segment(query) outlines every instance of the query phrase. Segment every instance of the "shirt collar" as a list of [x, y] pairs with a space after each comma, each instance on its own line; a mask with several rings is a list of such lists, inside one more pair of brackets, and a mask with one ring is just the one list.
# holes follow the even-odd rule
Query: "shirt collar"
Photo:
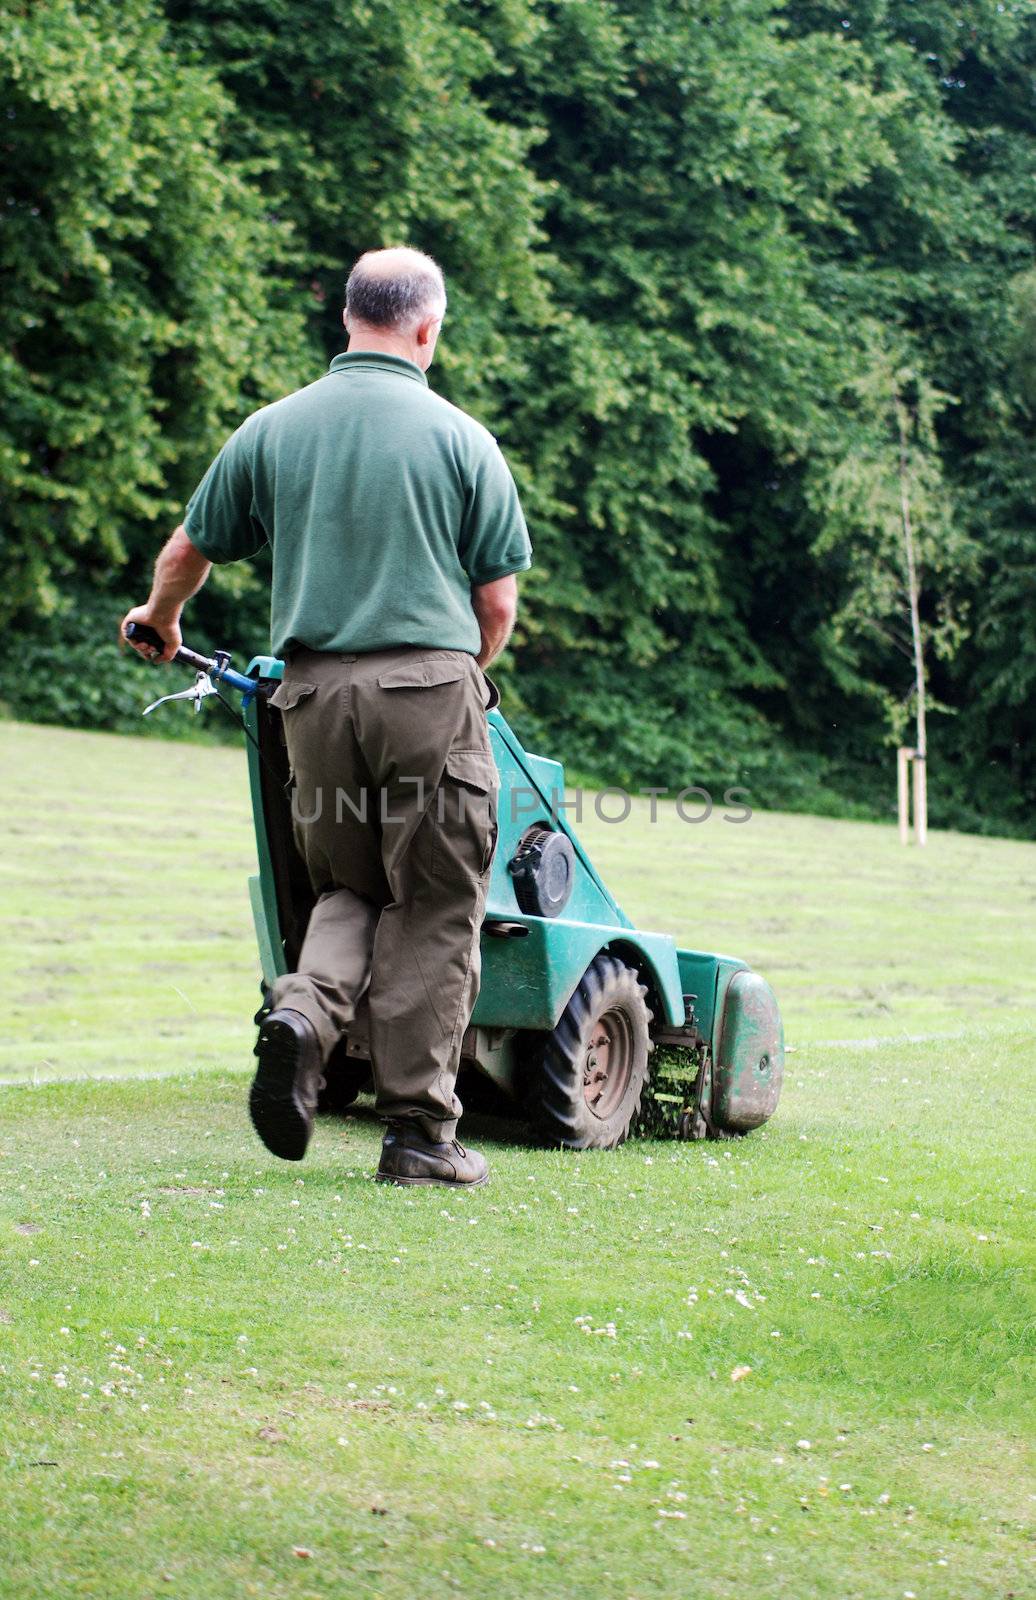
[[329, 373], [338, 373], [360, 369], [371, 369], [389, 372], [417, 381], [427, 387], [427, 379], [425, 373], [415, 364], [404, 358], [387, 353], [372, 351], [357, 351], [338, 354], [330, 364]]

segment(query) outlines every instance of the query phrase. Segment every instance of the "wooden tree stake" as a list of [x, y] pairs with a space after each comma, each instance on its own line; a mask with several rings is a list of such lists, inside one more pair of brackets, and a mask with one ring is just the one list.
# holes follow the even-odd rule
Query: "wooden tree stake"
[[909, 844], [910, 811], [910, 791], [909, 766], [915, 752], [909, 747], [898, 747], [897, 752], [897, 778], [899, 838], [902, 845]]

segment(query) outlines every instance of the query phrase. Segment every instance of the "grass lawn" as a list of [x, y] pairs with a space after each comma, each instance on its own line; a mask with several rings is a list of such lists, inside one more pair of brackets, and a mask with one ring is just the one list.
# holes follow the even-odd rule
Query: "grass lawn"
[[691, 828], [665, 808], [617, 828], [589, 819], [580, 831], [631, 916], [701, 947], [733, 950], [773, 979], [794, 1047], [781, 1109], [769, 1127], [731, 1145], [630, 1144], [618, 1153], [575, 1156], [526, 1148], [516, 1127], [481, 1125], [494, 1182], [478, 1194], [397, 1191], [372, 1184], [379, 1128], [367, 1114], [321, 1125], [303, 1167], [277, 1164], [253, 1138], [243, 1106], [257, 985], [244, 885], [251, 855], [242, 759], [231, 751], [0, 725], [7, 1004], [0, 1073], [0, 1592], [5, 1600], [93, 1594], [107, 1600], [459, 1595], [471, 1597], [844, 1597], [856, 1600], [1006, 1600], [1035, 1594], [1036, 1113], [1036, 845], [936, 834], [925, 856], [901, 850], [889, 828], [774, 815]]

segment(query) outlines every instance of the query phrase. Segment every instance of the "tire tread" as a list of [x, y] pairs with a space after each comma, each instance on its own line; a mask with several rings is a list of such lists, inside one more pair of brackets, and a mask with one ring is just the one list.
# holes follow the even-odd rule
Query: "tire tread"
[[[646, 989], [635, 970], [607, 952], [602, 952], [590, 963], [553, 1031], [539, 1036], [532, 1057], [525, 1093], [526, 1109], [537, 1133], [547, 1144], [574, 1149], [615, 1148], [623, 1142], [638, 1111], [647, 1076], [647, 1062], [651, 1044], [648, 1033], [651, 1014], [645, 1003]], [[633, 1022], [635, 1038], [631, 1083], [625, 1099], [608, 1122], [595, 1120], [583, 1098], [582, 1067], [583, 1042], [588, 1026], [603, 1013], [622, 1004]]]

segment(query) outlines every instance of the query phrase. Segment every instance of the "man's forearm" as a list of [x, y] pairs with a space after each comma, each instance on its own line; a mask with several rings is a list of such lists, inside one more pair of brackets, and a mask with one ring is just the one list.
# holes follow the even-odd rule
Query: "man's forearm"
[[184, 527], [179, 525], [160, 552], [156, 562], [151, 593], [146, 604], [153, 617], [159, 621], [178, 621], [184, 605], [204, 584], [211, 569], [211, 563], [191, 544]]
[[170, 661], [182, 642], [179, 623], [183, 605], [203, 586], [212, 565], [192, 544], [184, 528], [180, 524], [160, 552], [156, 563], [150, 596], [145, 605], [133, 608], [123, 619], [119, 636], [125, 641], [127, 625], [132, 622], [145, 625], [155, 630], [162, 638], [164, 647], [160, 653], [153, 645], [131, 641], [135, 649], [147, 659]]
[[471, 592], [472, 606], [481, 632], [481, 647], [476, 659], [480, 667], [485, 669], [501, 654], [509, 639], [515, 623], [517, 606], [517, 586], [515, 576], [510, 576], [473, 588]]
[[487, 669], [491, 663], [499, 657], [505, 648], [513, 630], [513, 618], [505, 622], [501, 621], [487, 629], [487, 625], [480, 621], [482, 640], [481, 648], [476, 659], [479, 666], [483, 669]]

